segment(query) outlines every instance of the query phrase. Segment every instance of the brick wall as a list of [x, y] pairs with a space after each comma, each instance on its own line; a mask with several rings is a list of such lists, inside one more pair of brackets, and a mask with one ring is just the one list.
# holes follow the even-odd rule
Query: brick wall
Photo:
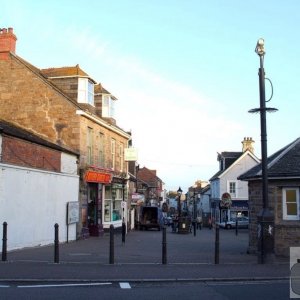
[[2, 141], [2, 162], [19, 166], [25, 167], [36, 168], [50, 171], [61, 172], [61, 152], [51, 149], [19, 139], [12, 137], [7, 136], [3, 136]]
[[[269, 180], [268, 187], [268, 192], [269, 208], [274, 214], [274, 249], [275, 255], [284, 256], [289, 256], [289, 247], [296, 247], [300, 246], [300, 221], [291, 221], [283, 220], [282, 203], [282, 187], [291, 187], [300, 186], [300, 181], [294, 180]], [[257, 250], [257, 216], [262, 208], [262, 189], [260, 181], [249, 181], [249, 214], [250, 218], [249, 233], [249, 252], [254, 254]]]

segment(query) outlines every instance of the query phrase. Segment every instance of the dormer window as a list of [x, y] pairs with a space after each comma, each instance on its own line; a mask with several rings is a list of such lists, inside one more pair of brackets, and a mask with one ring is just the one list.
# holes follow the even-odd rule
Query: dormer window
[[78, 78], [78, 103], [82, 103], [89, 104], [93, 106], [94, 106], [94, 83], [90, 80], [87, 78]]
[[102, 117], [109, 118], [114, 118], [115, 112], [115, 100], [109, 94], [105, 94], [103, 95], [102, 108]]

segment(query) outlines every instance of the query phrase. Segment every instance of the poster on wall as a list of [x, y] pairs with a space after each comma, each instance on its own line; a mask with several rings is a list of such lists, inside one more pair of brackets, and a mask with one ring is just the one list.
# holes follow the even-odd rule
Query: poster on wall
[[67, 225], [79, 222], [79, 202], [68, 202], [67, 205]]

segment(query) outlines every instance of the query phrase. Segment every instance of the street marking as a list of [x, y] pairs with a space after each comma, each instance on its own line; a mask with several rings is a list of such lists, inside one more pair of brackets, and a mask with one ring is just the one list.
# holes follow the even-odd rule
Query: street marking
[[120, 287], [120, 288], [125, 289], [131, 289], [131, 287], [129, 283], [127, 282], [121, 282], [119, 283]]
[[95, 286], [106, 285], [110, 285], [113, 283], [85, 283], [79, 284], [81, 283], [76, 283], [74, 284], [60, 284], [42, 285], [21, 285], [16, 287], [21, 288], [40, 288], [57, 287], [68, 287], [85, 286]]
[[11, 286], [7, 285], [0, 285], [0, 288], [9, 288]]

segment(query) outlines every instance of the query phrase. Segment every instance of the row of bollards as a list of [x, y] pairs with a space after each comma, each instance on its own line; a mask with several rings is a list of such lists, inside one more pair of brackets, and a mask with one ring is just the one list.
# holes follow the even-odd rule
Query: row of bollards
[[[54, 248], [54, 263], [59, 263], [59, 226], [57, 223], [53, 226], [55, 227], [55, 231]], [[3, 225], [3, 230], [2, 247], [2, 261], [7, 261], [7, 222], [4, 222]]]
[[[59, 225], [56, 223], [54, 226], [55, 230], [54, 237], [54, 263], [59, 263]], [[7, 261], [7, 222], [3, 222], [2, 256], [2, 261]], [[110, 231], [109, 254], [109, 264], [114, 264], [114, 226], [110, 224]], [[162, 232], [162, 264], [167, 264], [167, 241], [166, 228], [164, 225]], [[216, 225], [215, 236], [215, 264], [219, 264], [219, 225]], [[126, 227], [122, 226], [122, 243], [125, 244], [125, 237]]]

